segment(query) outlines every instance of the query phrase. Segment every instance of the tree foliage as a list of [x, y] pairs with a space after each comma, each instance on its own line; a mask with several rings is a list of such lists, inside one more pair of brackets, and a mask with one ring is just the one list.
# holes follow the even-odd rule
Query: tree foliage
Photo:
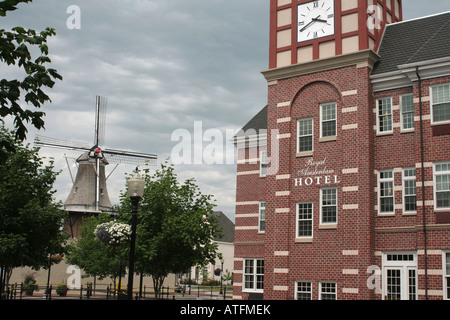
[[89, 276], [98, 277], [100, 280], [107, 277], [116, 278], [122, 273], [124, 273], [125, 269], [128, 265], [128, 259], [129, 245], [117, 246], [116, 247], [101, 243], [93, 234], [98, 224], [115, 220], [109, 214], [104, 213], [91, 217], [85, 219], [80, 231], [80, 238], [68, 245], [67, 250], [67, 262], [72, 265], [76, 265], [85, 271], [85, 276]]
[[[202, 266], [214, 260], [217, 254], [217, 244], [212, 240], [220, 234], [217, 218], [213, 213], [214, 204], [211, 196], [202, 194], [194, 179], [189, 179], [182, 183], [178, 182], [173, 166], [162, 164], [152, 177], [148, 173], [144, 176], [146, 183], [145, 192], [139, 206], [136, 245], [136, 272], [152, 276], [156, 295], [160, 290], [164, 280], [168, 274], [186, 272], [193, 266]], [[129, 198], [123, 193], [120, 210], [128, 213], [131, 209]]]
[[14, 138], [14, 133], [0, 126], [0, 140], [8, 142], [14, 150], [6, 154], [4, 163], [0, 164], [0, 265], [11, 268], [25, 266], [29, 266], [35, 269], [43, 267], [48, 268], [50, 255], [63, 253], [65, 241], [68, 236], [62, 232], [63, 221], [67, 214], [61, 208], [61, 204], [56, 202], [53, 198], [54, 191], [52, 187], [58, 173], [53, 171], [53, 162], [46, 166], [38, 154], [38, 149], [29, 147], [16, 142]]
[[[53, 88], [56, 79], [62, 80], [62, 76], [54, 69], [45, 66], [52, 61], [49, 57], [49, 49], [47, 43], [47, 38], [56, 35], [55, 30], [51, 28], [47, 28], [43, 31], [37, 32], [31, 29], [27, 29], [18, 26], [9, 31], [0, 28], [0, 62], [4, 63], [8, 66], [16, 66], [22, 70], [25, 74], [23, 79], [0, 79], [0, 121], [4, 122], [3, 118], [9, 116], [13, 118], [15, 130], [15, 136], [16, 140], [21, 141], [25, 140], [28, 131], [25, 123], [31, 123], [35, 128], [39, 129], [44, 128], [44, 119], [45, 113], [37, 110], [46, 102], [51, 102], [50, 98], [43, 90], [44, 87]], [[5, 16], [8, 11], [16, 10], [18, 4], [31, 2], [31, 0], [9, 0], [0, 2], [0, 17]], [[0, 162], [4, 160], [6, 153], [12, 149], [12, 145], [8, 144], [4, 141], [0, 141]], [[30, 48], [38, 48], [38, 55], [36, 58], [32, 56]], [[24, 108], [19, 104], [23, 100], [30, 108]]]

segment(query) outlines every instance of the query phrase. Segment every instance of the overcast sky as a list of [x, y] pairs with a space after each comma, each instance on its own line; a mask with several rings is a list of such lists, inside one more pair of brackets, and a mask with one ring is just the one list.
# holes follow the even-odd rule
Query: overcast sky
[[[29, 130], [29, 141], [33, 140], [36, 133], [66, 140], [93, 143], [95, 97], [99, 95], [108, 98], [106, 121], [106, 147], [110, 148], [157, 154], [159, 163], [171, 156], [172, 149], [181, 142], [171, 140], [172, 133], [181, 128], [192, 134], [194, 143], [194, 123], [201, 124], [204, 133], [208, 130], [223, 134], [222, 145], [233, 150], [226, 138], [226, 131], [238, 130], [267, 103], [267, 84], [260, 72], [268, 68], [269, 0], [36, 0], [30, 4], [22, 4], [17, 11], [8, 13], [7, 18], [0, 18], [0, 28], [10, 29], [16, 26], [41, 30], [51, 26], [58, 34], [49, 40], [51, 67], [57, 69], [64, 79], [47, 92], [53, 103], [45, 105], [45, 131]], [[181, 181], [194, 176], [203, 193], [215, 196], [217, 208], [234, 220], [236, 162], [231, 163], [223, 156], [223, 164], [178, 164], [174, 166]], [[450, 10], [449, 0], [403, 0], [405, 20]], [[55, 184], [57, 200], [65, 201], [72, 185], [63, 150], [43, 148], [40, 155], [54, 157], [56, 170], [62, 170]], [[118, 203], [118, 195], [125, 185], [125, 175], [135, 168], [130, 165], [120, 165], [108, 180], [108, 190], [112, 203]], [[80, 8], [80, 29], [69, 29], [67, 25], [74, 12], [66, 12], [72, 4]], [[0, 67], [0, 76], [9, 73]], [[203, 150], [212, 142], [203, 141]], [[67, 153], [73, 158], [79, 154]]]

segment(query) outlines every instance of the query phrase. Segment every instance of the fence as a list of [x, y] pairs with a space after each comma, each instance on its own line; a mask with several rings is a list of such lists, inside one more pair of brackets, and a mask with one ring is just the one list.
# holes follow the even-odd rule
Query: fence
[[[45, 300], [60, 299], [95, 299], [118, 300], [126, 299], [126, 286], [119, 288], [117, 284], [103, 285], [94, 286], [91, 282], [81, 286], [77, 289], [70, 289], [60, 284], [50, 284], [36, 285], [35, 291], [25, 291], [23, 283], [18, 284], [16, 283], [7, 286], [5, 291], [0, 294], [0, 300], [31, 299], [41, 299]], [[156, 298], [153, 287], [148, 288], [145, 286], [138, 288], [133, 288], [133, 299], [139, 300], [156, 299], [193, 299], [232, 299], [232, 286], [200, 285], [185, 285], [172, 288], [170, 287], [163, 287]]]

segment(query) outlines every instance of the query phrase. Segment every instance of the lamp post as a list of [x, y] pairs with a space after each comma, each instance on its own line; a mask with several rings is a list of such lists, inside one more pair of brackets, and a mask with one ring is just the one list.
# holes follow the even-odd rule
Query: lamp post
[[129, 268], [128, 289], [127, 295], [128, 301], [132, 299], [133, 280], [134, 272], [135, 246], [136, 236], [137, 214], [139, 202], [142, 198], [144, 193], [145, 181], [139, 174], [137, 169], [135, 173], [128, 181], [128, 194], [131, 200], [132, 208], [132, 217], [131, 230], [130, 249]]
[[221, 287], [220, 290], [220, 294], [223, 294], [223, 268], [224, 260], [225, 259], [221, 258], [221, 270], [220, 277], [221, 275], [220, 282]]

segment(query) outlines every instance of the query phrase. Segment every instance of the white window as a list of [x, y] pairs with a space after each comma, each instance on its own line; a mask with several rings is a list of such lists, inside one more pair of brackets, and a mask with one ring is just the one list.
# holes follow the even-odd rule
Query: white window
[[261, 177], [265, 177], [267, 172], [267, 151], [265, 150], [260, 152], [260, 175]]
[[416, 212], [417, 208], [416, 203], [416, 172], [415, 168], [407, 168], [403, 170], [403, 208], [404, 212]]
[[314, 119], [311, 118], [307, 119], [299, 119], [297, 123], [298, 127], [298, 143], [297, 152], [306, 152], [313, 151], [313, 120]]
[[337, 188], [323, 188], [321, 191], [320, 202], [321, 208], [320, 206], [321, 215], [320, 213], [321, 219], [321, 224], [337, 224]]
[[312, 300], [312, 283], [310, 282], [297, 281], [296, 284], [295, 299], [298, 300]]
[[378, 133], [382, 133], [391, 132], [393, 131], [392, 105], [392, 104], [392, 98], [387, 98], [377, 99], [377, 123]]
[[432, 123], [446, 122], [450, 122], [450, 84], [444, 84], [440, 85], [431, 87], [432, 105], [431, 104], [432, 116]]
[[264, 202], [260, 202], [259, 207], [259, 232], [265, 232], [265, 225], [266, 207], [266, 203]]
[[313, 203], [309, 202], [310, 203], [297, 203], [297, 214], [296, 235], [297, 238], [312, 238], [313, 234]]
[[264, 275], [264, 259], [244, 259], [244, 291], [261, 292], [263, 291]]
[[337, 298], [337, 284], [334, 282], [319, 282], [319, 300], [336, 300]]
[[435, 192], [434, 197], [435, 205], [435, 209], [450, 209], [450, 162], [446, 162], [442, 163], [438, 163], [434, 165], [434, 184]]
[[401, 103], [401, 125], [402, 131], [410, 131], [414, 129], [414, 103], [413, 94], [405, 94], [407, 95], [403, 95], [400, 97]]
[[443, 282], [444, 294], [444, 299], [450, 300], [450, 252], [444, 252], [443, 255], [443, 267], [444, 273], [443, 271], [444, 280], [443, 278], [444, 284]]
[[382, 265], [382, 278], [383, 284], [382, 286], [383, 300], [417, 300], [418, 289], [417, 282], [417, 278], [418, 274], [417, 269], [417, 261], [416, 254], [412, 252], [393, 252], [383, 254]]
[[337, 135], [337, 122], [336, 118], [337, 112], [337, 107], [336, 103], [327, 103], [320, 105], [320, 137], [332, 137]]
[[394, 175], [393, 170], [386, 170], [382, 171], [379, 171], [378, 176], [378, 209], [380, 214], [391, 213], [395, 213], [394, 202]]

